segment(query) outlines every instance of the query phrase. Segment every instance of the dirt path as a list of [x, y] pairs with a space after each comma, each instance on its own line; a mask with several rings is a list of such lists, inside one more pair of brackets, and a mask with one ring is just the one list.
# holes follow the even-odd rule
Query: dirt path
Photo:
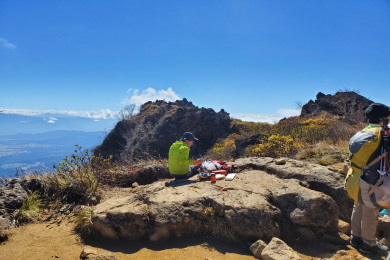
[[80, 253], [83, 247], [79, 240], [77, 235], [72, 233], [73, 224], [71, 223], [57, 220], [49, 222], [30, 224], [12, 230], [9, 235], [9, 239], [0, 245], [0, 258], [5, 260], [12, 259], [40, 260], [47, 259], [79, 259]]
[[160, 243], [120, 241], [113, 241], [107, 242], [101, 241], [97, 242], [91, 241], [82, 244], [78, 236], [72, 232], [73, 223], [66, 220], [54, 220], [48, 222], [29, 224], [25, 226], [12, 230], [8, 240], [0, 245], [0, 259], [36, 260], [53, 259], [68, 260], [80, 259], [80, 254], [84, 246], [95, 249], [100, 253], [110, 252], [115, 254], [118, 259], [185, 259], [205, 259], [207, 258], [215, 260], [220, 259], [255, 259], [249, 251], [236, 245], [229, 245], [216, 241], [205, 241], [198, 239], [181, 239]]
[[[9, 239], [0, 245], [0, 259], [37, 260], [53, 259], [68, 260], [80, 259], [79, 256], [84, 246], [94, 249], [99, 253], [105, 253], [109, 252], [114, 253], [119, 260], [138, 259], [165, 259], [169, 260], [194, 259], [230, 260], [243, 259], [255, 259], [249, 250], [249, 245], [243, 245], [231, 244], [213, 239], [192, 238], [180, 239], [175, 239], [165, 242], [153, 242], [111, 241], [86, 241], [82, 243], [79, 238], [73, 231], [74, 225], [70, 219], [66, 218], [60, 219], [56, 218], [39, 223], [35, 223], [14, 229], [10, 232]], [[304, 247], [294, 247], [300, 254], [303, 260], [328, 259], [357, 260], [370, 259], [363, 256], [357, 251], [349, 246], [336, 246], [330, 245], [304, 245]], [[371, 258], [374, 259], [385, 259], [385, 257]]]

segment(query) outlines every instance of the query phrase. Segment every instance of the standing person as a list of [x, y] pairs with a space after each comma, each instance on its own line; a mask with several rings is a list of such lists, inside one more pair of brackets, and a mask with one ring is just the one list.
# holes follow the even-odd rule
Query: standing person
[[196, 174], [198, 169], [201, 165], [203, 161], [201, 158], [194, 161], [194, 160], [189, 159], [190, 148], [193, 144], [193, 142], [199, 140], [190, 132], [185, 132], [180, 140], [172, 144], [169, 150], [169, 154], [168, 161], [169, 171], [172, 177], [176, 179], [187, 179]]
[[[351, 237], [350, 244], [361, 252], [369, 254], [385, 254], [389, 248], [377, 242], [375, 236], [378, 223], [379, 209], [372, 205], [369, 207], [363, 203], [362, 194], [362, 185], [366, 183], [371, 184], [375, 184], [379, 177], [379, 163], [371, 163], [381, 155], [383, 141], [382, 132], [383, 119], [390, 119], [390, 110], [388, 106], [377, 103], [373, 103], [365, 110], [365, 114], [368, 120], [369, 125], [352, 137], [349, 143], [352, 155], [351, 160], [351, 166], [346, 179], [346, 188], [349, 194], [354, 200], [354, 205], [351, 220]], [[363, 173], [362, 167], [369, 166], [369, 171]]]

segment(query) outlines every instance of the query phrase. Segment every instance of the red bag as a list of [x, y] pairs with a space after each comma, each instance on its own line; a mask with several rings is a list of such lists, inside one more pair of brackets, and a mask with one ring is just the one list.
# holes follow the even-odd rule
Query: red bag
[[216, 170], [212, 171], [212, 173], [225, 175], [226, 177], [227, 173], [228, 175], [227, 170]]
[[226, 161], [214, 160], [211, 161], [214, 162], [215, 162], [221, 165], [225, 165], [226, 163]]

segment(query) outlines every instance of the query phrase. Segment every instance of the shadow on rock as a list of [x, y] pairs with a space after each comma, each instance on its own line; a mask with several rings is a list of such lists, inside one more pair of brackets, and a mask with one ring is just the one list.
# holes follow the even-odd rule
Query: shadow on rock
[[165, 183], [165, 186], [168, 187], [175, 187], [187, 185], [199, 182], [199, 181], [184, 179], [175, 179], [177, 180], [172, 180]]
[[161, 251], [176, 248], [181, 249], [193, 246], [201, 246], [209, 249], [213, 249], [217, 251], [222, 254], [233, 253], [243, 255], [251, 255], [249, 247], [246, 243], [233, 243], [226, 241], [217, 239], [210, 237], [193, 237], [191, 238], [171, 238], [170, 240], [164, 241], [152, 242], [147, 240], [133, 241], [124, 239], [120, 240], [94, 239], [88, 239], [84, 241], [85, 245], [100, 248], [107, 250], [111, 252], [120, 252], [126, 254], [132, 254], [136, 253], [142, 249], [147, 249], [155, 251]]

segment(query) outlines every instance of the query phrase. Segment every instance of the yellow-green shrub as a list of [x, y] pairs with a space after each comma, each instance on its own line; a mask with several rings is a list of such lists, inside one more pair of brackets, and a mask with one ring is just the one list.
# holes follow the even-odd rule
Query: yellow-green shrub
[[285, 136], [271, 135], [263, 140], [263, 142], [259, 144], [250, 146], [247, 149], [245, 155], [253, 157], [274, 157], [274, 158], [291, 155], [297, 151], [301, 147], [301, 143], [293, 140], [290, 136]]
[[[271, 134], [273, 131], [273, 127], [271, 124], [262, 122], [245, 122], [238, 120], [233, 120], [233, 130], [236, 134], [237, 136], [244, 137], [249, 137], [254, 135], [260, 133], [267, 135]], [[232, 137], [234, 136], [229, 136]]]
[[207, 156], [207, 157], [222, 160], [228, 160], [232, 159], [232, 155], [234, 152], [236, 148], [235, 141], [231, 139], [225, 139], [224, 141], [217, 143], [208, 151]]
[[302, 128], [302, 135], [301, 137], [304, 142], [311, 143], [311, 144], [324, 140], [329, 136], [328, 132], [331, 124], [335, 122], [335, 120], [334, 119], [324, 118], [310, 118], [312, 119], [308, 119], [301, 122]]

